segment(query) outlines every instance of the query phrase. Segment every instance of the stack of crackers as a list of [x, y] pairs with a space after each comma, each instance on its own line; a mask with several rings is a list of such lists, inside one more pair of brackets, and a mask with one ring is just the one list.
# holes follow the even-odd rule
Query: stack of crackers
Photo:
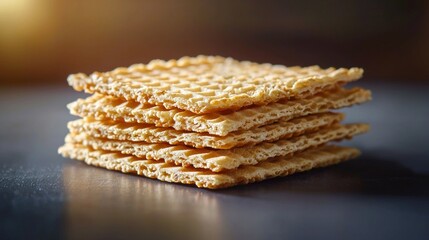
[[147, 64], [138, 64], [125, 68], [117, 68], [108, 72], [95, 72], [90, 75], [80, 73], [68, 76], [68, 83], [77, 91], [84, 91], [93, 95], [85, 99], [80, 99], [68, 105], [71, 113], [82, 118], [68, 123], [70, 133], [66, 136], [65, 145], [58, 150], [65, 157], [85, 161], [87, 164], [128, 173], [132, 173], [169, 182], [192, 184], [204, 188], [223, 188], [292, 174], [338, 163], [359, 156], [359, 151], [355, 148], [331, 145], [330, 142], [348, 139], [369, 130], [368, 124], [341, 124], [344, 115], [333, 110], [365, 102], [371, 99], [371, 92], [361, 88], [344, 89], [343, 85], [361, 78], [363, 70], [359, 68], [331, 68], [323, 69], [317, 66], [305, 67], [291, 67], [242, 61], [216, 56], [198, 56], [166, 61], [154, 60]]

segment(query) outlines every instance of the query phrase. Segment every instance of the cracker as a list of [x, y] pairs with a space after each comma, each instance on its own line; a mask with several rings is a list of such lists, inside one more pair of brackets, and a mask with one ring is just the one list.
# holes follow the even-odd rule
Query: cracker
[[58, 150], [65, 157], [84, 161], [89, 165], [96, 166], [125, 173], [131, 173], [161, 180], [162, 181], [195, 185], [201, 188], [206, 188], [215, 189], [256, 182], [271, 178], [289, 175], [299, 172], [307, 171], [315, 168], [328, 166], [359, 156], [359, 150], [350, 147], [326, 146], [316, 149], [307, 151], [297, 154], [292, 157], [278, 157], [257, 164], [252, 166], [243, 166], [237, 169], [227, 171], [220, 173], [215, 173], [208, 170], [177, 166], [171, 163], [143, 159], [132, 156], [109, 151], [97, 150], [77, 144], [66, 144]]
[[161, 128], [146, 124], [118, 123], [112, 120], [100, 121], [89, 119], [80, 119], [69, 122], [68, 125], [70, 132], [78, 133], [85, 132], [92, 136], [99, 138], [105, 138], [118, 140], [137, 141], [142, 141], [152, 143], [168, 143], [172, 145], [183, 144], [198, 148], [208, 147], [218, 149], [229, 149], [235, 147], [247, 145], [253, 145], [265, 141], [274, 141], [279, 139], [317, 130], [317, 129], [331, 125], [343, 119], [343, 115], [335, 113], [323, 113], [294, 119], [287, 121], [282, 120], [278, 122], [244, 131], [238, 131], [222, 137], [208, 134], [175, 130], [171, 128]]
[[161, 106], [155, 106], [147, 104], [142, 104], [132, 101], [128, 101], [113, 97], [96, 94], [85, 99], [80, 99], [67, 105], [72, 114], [83, 117], [90, 117], [97, 120], [112, 119], [116, 121], [136, 123], [144, 123], [153, 124], [158, 127], [172, 127], [177, 130], [184, 130], [198, 132], [207, 132], [214, 135], [223, 136], [235, 131], [242, 130], [247, 130], [259, 126], [265, 125], [282, 118], [286, 120], [305, 115], [312, 114], [349, 106], [367, 101], [371, 98], [370, 92], [366, 90], [358, 88], [348, 90], [342, 89], [324, 93], [305, 99], [286, 101], [282, 101], [263, 106], [255, 106], [228, 113], [217, 113], [198, 115], [190, 112], [178, 109], [166, 109]]
[[363, 70], [359, 68], [339, 69], [332, 68], [322, 69], [318, 66], [304, 67], [286, 67], [281, 65], [261, 64], [245, 61], [240, 62], [231, 58], [208, 56], [200, 56], [192, 58], [188, 57], [169, 61], [155, 60], [146, 65], [142, 64], [133, 65], [127, 68], [122, 67], [109, 72], [95, 72], [89, 76], [82, 73], [73, 74], [68, 77], [68, 82], [75, 90], [114, 96], [129, 100], [163, 106], [168, 109], [177, 108], [190, 111], [197, 114], [217, 112], [225, 110], [234, 110], [254, 104], [261, 105], [277, 101], [281, 99], [302, 98], [326, 90], [335, 88], [345, 83], [361, 78]]
[[243, 147], [226, 150], [202, 149], [198, 149], [182, 145], [157, 144], [153, 144], [142, 142], [135, 142], [101, 139], [92, 137], [84, 133], [67, 135], [66, 139], [66, 143], [78, 144], [90, 147], [97, 150], [103, 150], [112, 151], [152, 160], [162, 160], [166, 162], [187, 167], [191, 167], [209, 169], [214, 172], [218, 172], [226, 170], [235, 169], [242, 165], [254, 165], [258, 163], [274, 157], [291, 155], [295, 153], [319, 146], [331, 141], [339, 141], [367, 131], [369, 126], [365, 124], [350, 124], [346, 125], [337, 125], [319, 130], [317, 132], [296, 137], [289, 139], [285, 139], [270, 143], [265, 142], [254, 146]]

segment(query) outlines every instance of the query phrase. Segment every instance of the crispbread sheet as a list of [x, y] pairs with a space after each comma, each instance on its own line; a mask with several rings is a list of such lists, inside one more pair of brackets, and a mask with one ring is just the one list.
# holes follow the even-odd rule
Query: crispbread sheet
[[237, 169], [227, 171], [220, 173], [215, 173], [208, 170], [177, 166], [171, 163], [143, 159], [128, 155], [112, 152], [100, 150], [95, 150], [91, 148], [76, 144], [67, 144], [59, 149], [59, 153], [65, 157], [85, 161], [88, 165], [92, 165], [112, 170], [120, 171], [124, 173], [132, 173], [169, 182], [195, 185], [201, 188], [208, 188], [215, 189], [228, 187], [241, 184], [246, 184], [276, 177], [290, 175], [297, 172], [307, 171], [314, 168], [328, 166], [359, 156], [359, 150], [354, 148], [334, 146], [325, 146], [317, 149], [305, 151], [290, 157], [278, 157], [257, 164], [252, 166], [243, 166]]
[[68, 105], [72, 114], [84, 117], [90, 117], [97, 120], [112, 119], [116, 121], [136, 123], [144, 123], [153, 124], [158, 127], [172, 127], [177, 130], [184, 130], [196, 132], [207, 132], [214, 135], [223, 136], [235, 131], [242, 130], [247, 130], [259, 126], [266, 125], [279, 119], [288, 120], [300, 116], [328, 111], [331, 109], [336, 109], [368, 101], [371, 97], [370, 91], [358, 88], [348, 90], [342, 89], [322, 93], [305, 99], [301, 99], [286, 101], [285, 100], [267, 105], [261, 106], [255, 106], [227, 113], [215, 113], [198, 115], [190, 112], [178, 109], [167, 109], [163, 107], [123, 100], [119, 98], [112, 97], [96, 94], [85, 99], [80, 99]]
[[262, 143], [254, 146], [235, 148], [227, 150], [198, 149], [182, 145], [157, 144], [153, 144], [142, 142], [135, 142], [101, 139], [92, 137], [84, 133], [67, 135], [66, 139], [66, 143], [78, 144], [90, 147], [97, 150], [104, 150], [118, 152], [135, 156], [141, 158], [160, 160], [182, 166], [209, 169], [214, 172], [219, 172], [225, 170], [235, 169], [242, 165], [254, 165], [273, 157], [286, 156], [311, 148], [319, 146], [331, 141], [344, 139], [368, 131], [368, 125], [364, 124], [349, 124], [347, 125], [337, 125], [322, 129], [314, 133], [303, 135], [289, 139], [285, 139], [270, 143]]
[[345, 83], [361, 78], [363, 70], [359, 68], [352, 68], [348, 69], [342, 68], [337, 69], [333, 68], [323, 69], [317, 66], [305, 67], [287, 67], [279, 65], [261, 64], [245, 61], [241, 62], [230, 58], [207, 56], [200, 56], [196, 57], [184, 57], [178, 60], [163, 61], [155, 60], [146, 65], [142, 64], [133, 65], [127, 68], [122, 67], [109, 72], [95, 72], [88, 76], [82, 73], [73, 74], [68, 77], [68, 82], [75, 90], [114, 96], [129, 100], [163, 106], [168, 109], [177, 108], [190, 111], [197, 114], [217, 112], [225, 110], [234, 110], [254, 104], [261, 105], [277, 101], [281, 99], [302, 98], [316, 93], [335, 88]]
[[253, 145], [265, 141], [272, 141], [317, 130], [317, 129], [331, 125], [343, 119], [343, 115], [335, 113], [323, 113], [294, 119], [287, 121], [282, 121], [244, 131], [237, 131], [223, 137], [200, 133], [175, 130], [171, 128], [161, 128], [146, 124], [118, 123], [112, 120], [102, 121], [98, 121], [90, 119], [80, 119], [69, 122], [68, 125], [70, 132], [77, 133], [84, 132], [94, 137], [118, 140], [137, 141], [142, 141], [152, 143], [168, 143], [172, 145], [183, 144], [198, 148], [208, 147], [218, 149], [229, 149], [235, 147], [247, 145]]

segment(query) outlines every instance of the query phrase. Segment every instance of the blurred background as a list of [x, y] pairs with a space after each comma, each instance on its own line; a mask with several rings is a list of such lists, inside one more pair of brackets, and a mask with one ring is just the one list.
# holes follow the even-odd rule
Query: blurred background
[[[429, 1], [403, 0], [328, 0], [322, 1], [222, 0], [0, 0], [0, 239], [137, 239], [232, 239], [330, 239], [334, 236], [339, 239], [428, 239], [429, 233], [429, 101]], [[360, 148], [363, 153], [361, 159], [325, 169], [222, 191], [205, 191], [90, 167], [59, 156], [57, 150], [67, 133], [66, 121], [78, 118], [69, 114], [66, 104], [89, 95], [71, 90], [66, 83], [67, 74], [80, 72], [107, 71], [116, 67], [147, 62], [154, 58], [169, 59], [201, 54], [229, 56], [242, 60], [304, 66], [317, 64], [323, 67], [364, 67], [366, 76], [357, 85], [372, 89], [374, 101], [343, 110], [347, 115], [346, 122], [367, 122], [371, 124], [370, 132], [344, 144]]]
[[373, 81], [403, 81], [426, 82], [429, 78], [429, 1], [395, 0], [364, 1], [360, 0], [344, 1], [268, 1], [194, 0], [185, 1], [165, 0], [128, 1], [120, 0], [0, 0], [0, 72], [1, 86], [66, 85], [66, 78], [69, 73], [104, 71], [141, 62], [145, 63], [154, 58], [167, 59], [189, 55], [208, 54], [231, 56], [238, 59], [289, 65], [314, 65], [344, 67], [359, 66], [365, 69], [365, 76]]

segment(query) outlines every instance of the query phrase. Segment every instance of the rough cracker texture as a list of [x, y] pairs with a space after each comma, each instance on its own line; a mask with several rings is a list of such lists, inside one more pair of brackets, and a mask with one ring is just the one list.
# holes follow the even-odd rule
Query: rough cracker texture
[[343, 119], [343, 115], [332, 113], [324, 113], [293, 119], [289, 121], [281, 121], [271, 124], [244, 131], [237, 131], [223, 137], [201, 133], [181, 131], [175, 130], [171, 128], [161, 128], [146, 124], [118, 123], [112, 120], [104, 121], [98, 121], [90, 119], [81, 119], [69, 122], [68, 126], [71, 132], [76, 133], [84, 132], [94, 137], [118, 140], [137, 141], [142, 141], [150, 143], [168, 143], [172, 145], [184, 144], [190, 146], [198, 148], [208, 147], [218, 149], [229, 149], [235, 147], [247, 145], [254, 145], [264, 141], [275, 141], [281, 138], [286, 138], [317, 130], [320, 128], [331, 125]]
[[238, 169], [219, 173], [214, 173], [208, 170], [177, 166], [173, 164], [150, 160], [142, 159], [132, 156], [107, 151], [97, 150], [80, 145], [67, 144], [59, 149], [59, 153], [65, 157], [85, 161], [88, 165], [92, 165], [112, 170], [120, 171], [124, 173], [132, 173], [164, 181], [186, 184], [192, 184], [202, 188], [206, 188], [215, 189], [229, 187], [236, 185], [256, 182], [271, 178], [289, 175], [298, 172], [307, 171], [314, 168], [328, 166], [359, 156], [359, 150], [354, 148], [333, 146], [327, 146], [297, 154], [292, 157], [279, 157], [271, 159], [252, 166], [243, 166]]
[[231, 58], [208, 56], [200, 56], [196, 57], [184, 57], [178, 60], [171, 60], [167, 61], [155, 60], [146, 65], [142, 64], [133, 65], [127, 68], [118, 68], [109, 72], [95, 72], [88, 76], [82, 73], [73, 74], [68, 77], [68, 82], [75, 90], [114, 96], [129, 100], [163, 106], [168, 109], [177, 108], [190, 111], [197, 114], [233, 110], [254, 104], [259, 105], [267, 104], [282, 99], [300, 98], [312, 95], [316, 93], [335, 88], [345, 83], [361, 78], [363, 70], [359, 68], [352, 68], [348, 69], [342, 68], [337, 69], [333, 68], [323, 69], [317, 66], [305, 67], [286, 67], [281, 65], [261, 64], [245, 61], [240, 62]]
[[153, 124], [158, 127], [172, 127], [177, 130], [184, 130], [198, 132], [207, 132], [214, 135], [223, 136], [235, 131], [242, 130], [247, 130], [259, 126], [268, 124], [282, 118], [286, 120], [305, 115], [323, 112], [356, 104], [362, 103], [371, 99], [371, 95], [370, 91], [358, 88], [348, 90], [340, 89], [323, 93], [304, 99], [277, 102], [262, 106], [254, 106], [236, 111], [225, 113], [215, 113], [198, 115], [191, 112], [178, 109], [167, 109], [161, 106], [156, 106], [148, 104], [141, 104], [134, 101], [128, 101], [113, 97], [96, 94], [85, 99], [80, 99], [68, 105], [72, 114], [84, 117], [90, 117], [98, 120], [111, 119], [116, 121], [136, 123], [144, 123]]
[[286, 156], [325, 144], [331, 141], [339, 141], [367, 131], [369, 126], [365, 124], [350, 124], [346, 125], [337, 125], [323, 129], [315, 133], [299, 136], [294, 138], [281, 140], [271, 143], [263, 143], [253, 146], [248, 147], [234, 148], [229, 150], [197, 149], [183, 145], [175, 146], [164, 144], [154, 144], [139, 142], [120, 141], [95, 138], [84, 133], [67, 135], [66, 139], [66, 143], [78, 144], [90, 147], [97, 150], [106, 150], [135, 156], [140, 158], [160, 160], [182, 166], [209, 169], [214, 172], [218, 172], [226, 170], [235, 169], [242, 165], [254, 165], [273, 157]]

